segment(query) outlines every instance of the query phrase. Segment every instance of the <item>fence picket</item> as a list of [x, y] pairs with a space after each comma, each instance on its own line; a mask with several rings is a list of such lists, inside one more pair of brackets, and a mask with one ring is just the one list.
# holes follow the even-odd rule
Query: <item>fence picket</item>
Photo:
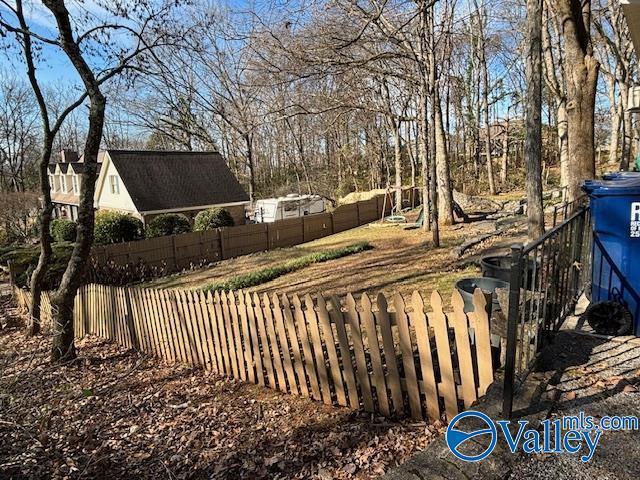
[[241, 289], [238, 293], [238, 311], [243, 340], [243, 349], [246, 368], [249, 382], [255, 383], [254, 361], [253, 360], [252, 346], [249, 332], [248, 321], [248, 313], [244, 293]]
[[191, 364], [190, 355], [188, 345], [185, 341], [183, 329], [183, 322], [181, 316], [175, 291], [173, 290], [168, 290], [164, 293], [167, 299], [167, 307], [170, 312], [169, 316], [174, 336], [175, 348], [177, 356], [184, 362], [189, 365]]
[[277, 294], [273, 294], [273, 301], [274, 319], [276, 323], [276, 331], [277, 331], [281, 346], [284, 366], [291, 393], [296, 394], [298, 393], [298, 388], [296, 379], [291, 360], [291, 351], [285, 330], [282, 312], [282, 307]]
[[308, 294], [304, 296], [305, 306], [305, 314], [311, 333], [315, 358], [316, 368], [320, 382], [320, 386], [323, 400], [325, 404], [330, 405], [332, 402], [328, 379], [328, 375], [319, 328], [318, 321], [311, 296]]
[[388, 311], [388, 306], [386, 298], [380, 292], [376, 299], [378, 310], [376, 314], [378, 323], [380, 327], [383, 344], [383, 351], [388, 374], [388, 382], [391, 393], [391, 399], [394, 410], [398, 414], [404, 411], [404, 403], [399, 371], [397, 361], [395, 344]]
[[426, 403], [426, 409], [430, 420], [437, 421], [440, 417], [439, 400], [432, 354], [432, 350], [426, 315], [424, 311], [424, 302], [421, 295], [415, 290], [412, 296], [412, 305], [411, 322], [415, 330], [423, 384], [425, 389]]
[[408, 393], [409, 403], [412, 418], [417, 419], [422, 418], [421, 404], [419, 387], [418, 386], [414, 360], [413, 355], [413, 348], [409, 329], [408, 318], [405, 305], [404, 300], [400, 294], [394, 295], [394, 302], [396, 317], [396, 321], [398, 328], [399, 339], [406, 384]]
[[433, 327], [435, 333], [437, 352], [441, 375], [442, 391], [444, 397], [446, 416], [449, 421], [455, 417], [458, 413], [457, 394], [453, 371], [447, 322], [447, 318], [443, 311], [442, 300], [438, 292], [434, 291], [431, 297], [431, 306], [433, 313], [428, 315], [429, 325]]
[[474, 292], [475, 321], [476, 360], [478, 371], [478, 396], [484, 396], [489, 386], [493, 381], [493, 370], [491, 345], [490, 322], [489, 316], [487, 310], [487, 299], [482, 291], [478, 289]]
[[177, 290], [173, 290], [175, 302], [180, 319], [179, 323], [189, 362], [190, 365], [194, 366], [198, 363], [198, 358], [195, 349], [195, 345], [190, 325], [188, 318], [189, 314], [185, 299], [184, 298], [184, 292]]
[[234, 332], [232, 326], [231, 312], [227, 295], [227, 293], [223, 291], [220, 297], [221, 306], [224, 313], [223, 316], [225, 323], [225, 330], [227, 341], [230, 362], [232, 369], [232, 378], [240, 379], [240, 375], [238, 365]]
[[192, 291], [191, 290], [190, 295], [195, 313], [195, 318], [199, 336], [201, 349], [203, 353], [204, 364], [203, 365], [206, 370], [213, 370], [213, 362], [211, 352], [209, 348], [209, 336], [207, 332], [207, 321], [201, 306], [201, 299], [198, 292]]
[[355, 355], [356, 365], [356, 374], [363, 400], [365, 410], [369, 412], [374, 412], [374, 407], [369, 376], [367, 368], [364, 347], [361, 335], [356, 303], [350, 292], [346, 299], [347, 311], [347, 322], [350, 328], [350, 333]]
[[[141, 352], [146, 352], [146, 342], [144, 338], [140, 323], [137, 293], [137, 288], [128, 288], [131, 309], [132, 321], [138, 343], [138, 350]], [[93, 297], [92, 290], [90, 290], [89, 305], [90, 310], [92, 313]], [[91, 322], [91, 330], [93, 329], [93, 325]]]
[[221, 334], [219, 330], [218, 316], [214, 304], [214, 298], [211, 291], [207, 291], [205, 300], [211, 325], [211, 329], [213, 337], [217, 368], [216, 373], [219, 375], [226, 375], [226, 371], [223, 354], [223, 347], [221, 341]]
[[251, 295], [247, 292], [244, 297], [244, 304], [246, 308], [248, 320], [249, 334], [253, 352], [253, 358], [255, 365], [257, 380], [258, 385], [263, 386], [265, 385], [262, 357], [262, 353], [260, 347], [260, 339], [258, 333], [254, 308]]
[[234, 344], [239, 374], [239, 379], [246, 381], [247, 375], [244, 358], [243, 347], [242, 343], [241, 330], [239, 323], [236, 298], [234, 292], [228, 292], [227, 297], [231, 318], [231, 324]]
[[338, 404], [342, 406], [348, 406], [342, 378], [340, 371], [340, 367], [336, 349], [336, 345], [325, 301], [321, 294], [317, 294], [317, 313], [328, 354], [332, 379]]
[[267, 329], [269, 335], [271, 347], [271, 352], [274, 359], [274, 363], [276, 367], [277, 380], [279, 389], [283, 392], [287, 392], [286, 380], [284, 374], [280, 350], [275, 329], [275, 323], [273, 317], [273, 310], [271, 307], [271, 302], [269, 296], [265, 293], [263, 297], [264, 310]]
[[308, 378], [311, 389], [311, 395], [314, 400], [321, 400], [321, 395], [320, 388], [315, 368], [314, 359], [308, 334], [307, 324], [300, 300], [298, 296], [294, 294], [293, 298], [294, 312], [294, 316], [297, 324], [297, 328], [304, 357], [305, 370]]
[[189, 315], [187, 319], [191, 329], [193, 342], [197, 356], [198, 364], [205, 368], [207, 362], [204, 350], [202, 347], [202, 339], [200, 334], [199, 323], [196, 313], [196, 307], [191, 291], [185, 291], [184, 294], [185, 304], [188, 309]]
[[145, 318], [146, 313], [144, 307], [141, 290], [140, 288], [135, 288], [134, 293], [136, 300], [137, 323], [139, 324], [140, 334], [143, 339], [143, 350], [147, 355], [151, 355], [152, 351], [151, 342], [149, 338], [149, 334], [146, 323]]
[[228, 337], [227, 332], [228, 332], [225, 321], [225, 312], [222, 303], [221, 297], [218, 291], [216, 291], [213, 296], [214, 302], [214, 309], [216, 313], [216, 317], [219, 335], [222, 348], [222, 353], [225, 367], [224, 370], [225, 375], [231, 377], [233, 373], [232, 360], [229, 348]]
[[158, 294], [158, 290], [153, 289], [151, 295], [152, 297], [155, 315], [155, 322], [156, 322], [162, 344], [162, 350], [164, 362], [173, 362], [173, 358], [170, 346], [169, 334], [166, 328], [166, 315], [163, 314], [160, 298]]
[[354, 372], [350, 346], [347, 335], [343, 313], [342, 313], [340, 300], [335, 296], [330, 297], [330, 303], [332, 307], [330, 315], [336, 327], [336, 333], [338, 340], [340, 354], [349, 401], [349, 406], [354, 410], [359, 408], [360, 404]]
[[205, 341], [209, 358], [209, 366], [210, 370], [217, 373], [219, 371], [216, 354], [216, 350], [213, 332], [213, 322], [211, 318], [206, 300], [206, 296], [204, 292], [195, 291], [194, 295], [200, 309], [205, 333]]
[[460, 293], [454, 289], [451, 300], [454, 313], [449, 317], [453, 317], [453, 322], [456, 344], [456, 349], [462, 384], [463, 399], [466, 408], [470, 407], [477, 399], [477, 395], [474, 376], [469, 335], [468, 319], [464, 311], [464, 301]]
[[158, 300], [162, 311], [167, 338], [167, 343], [170, 354], [170, 360], [172, 364], [180, 361], [184, 361], [180, 353], [176, 330], [176, 321], [173, 315], [173, 311], [169, 297], [169, 292], [165, 290], [158, 290]]
[[276, 380], [274, 372], [271, 349], [270, 351], [269, 343], [262, 306], [259, 295], [254, 292], [253, 297], [254, 308], [262, 349], [262, 354], [263, 362], [265, 366], [269, 385], [272, 389], [276, 389]]
[[157, 358], [163, 358], [161, 342], [155, 319], [155, 311], [154, 313], [153, 303], [149, 289], [141, 289], [144, 301], [144, 306], [146, 314], [146, 319], [147, 327], [150, 332], [151, 340], [152, 338], [153, 355]]
[[374, 383], [379, 411], [387, 417], [390, 413], [385, 377], [383, 369], [377, 330], [374, 319], [372, 304], [369, 296], [365, 293], [361, 297], [362, 315], [362, 321], [367, 340], [368, 347], [372, 366]]
[[[294, 369], [295, 369], [298, 381], [298, 387], [302, 396], [309, 397], [309, 392], [306, 374], [300, 349], [299, 338], [299, 332], [296, 332], [293, 315], [291, 309], [291, 305], [287, 296], [283, 294], [282, 299], [282, 306], [284, 314], [284, 319], [286, 327], [289, 333], [289, 337], [291, 341], [293, 356]], [[294, 302], [299, 302], [298, 296], [294, 296]]]

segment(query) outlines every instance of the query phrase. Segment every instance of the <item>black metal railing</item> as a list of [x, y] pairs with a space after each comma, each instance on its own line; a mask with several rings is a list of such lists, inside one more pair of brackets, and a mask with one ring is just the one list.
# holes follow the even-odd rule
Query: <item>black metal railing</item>
[[507, 326], [507, 341], [504, 376], [504, 392], [503, 415], [511, 417], [514, 393], [530, 371], [541, 349], [561, 326], [567, 316], [573, 312], [578, 299], [588, 286], [590, 277], [591, 243], [590, 211], [588, 207], [578, 207], [566, 219], [535, 241], [525, 246], [519, 245], [512, 247], [512, 257]]
[[553, 207], [552, 226], [554, 228], [560, 223], [565, 222], [568, 218], [578, 207], [582, 207], [587, 205], [588, 201], [588, 195], [583, 195], [575, 200], [556, 205]]

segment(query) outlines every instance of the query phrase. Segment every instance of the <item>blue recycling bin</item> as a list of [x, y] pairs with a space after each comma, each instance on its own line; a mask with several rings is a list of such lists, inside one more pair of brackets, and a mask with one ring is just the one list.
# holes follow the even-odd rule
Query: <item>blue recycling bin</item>
[[610, 177], [610, 180], [593, 180], [584, 182], [583, 189], [589, 196], [590, 200], [593, 235], [592, 287], [591, 300], [594, 304], [603, 301], [614, 300], [627, 306], [634, 319], [634, 333], [640, 337], [640, 175]]
[[614, 180], [612, 181], [640, 178], [640, 172], [628, 171], [620, 171], [616, 172], [610, 172], [603, 175], [602, 178], [604, 180]]

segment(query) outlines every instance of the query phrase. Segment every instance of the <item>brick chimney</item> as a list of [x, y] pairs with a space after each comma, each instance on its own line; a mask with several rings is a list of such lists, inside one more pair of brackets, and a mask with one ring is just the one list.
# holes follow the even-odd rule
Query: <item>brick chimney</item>
[[60, 153], [60, 162], [63, 163], [71, 163], [78, 162], [79, 157], [77, 152], [73, 150], [69, 149], [63, 149]]

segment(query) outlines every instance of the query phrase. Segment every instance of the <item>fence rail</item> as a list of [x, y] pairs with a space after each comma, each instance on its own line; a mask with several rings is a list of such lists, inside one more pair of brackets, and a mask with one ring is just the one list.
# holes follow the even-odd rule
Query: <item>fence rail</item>
[[512, 412], [513, 395], [518, 386], [526, 377], [534, 364], [541, 349], [561, 326], [565, 319], [574, 311], [578, 298], [588, 287], [591, 271], [591, 242], [590, 211], [588, 207], [579, 207], [560, 224], [535, 241], [525, 246], [519, 245], [512, 247], [511, 275], [508, 312], [506, 357], [505, 362], [503, 415], [510, 416]]
[[[340, 206], [330, 213], [312, 215], [265, 224], [251, 224], [200, 232], [196, 232], [104, 246], [95, 246], [92, 251], [93, 280], [104, 281], [101, 269], [108, 266], [115, 268], [142, 264], [150, 272], [156, 271], [157, 275], [163, 275], [206, 263], [214, 262], [243, 255], [301, 244], [363, 225], [381, 218], [384, 213], [389, 214], [394, 204], [394, 194], [390, 193], [377, 196], [371, 199]], [[415, 206], [420, 204], [420, 191], [416, 188], [403, 189], [403, 204]]]
[[[177, 362], [202, 367], [218, 374], [331, 404], [388, 415], [409, 415], [416, 419], [439, 419], [444, 413], [449, 420], [484, 394], [494, 378], [490, 336], [490, 304], [479, 290], [474, 297], [476, 313], [465, 314], [463, 300], [457, 292], [452, 297], [453, 313], [444, 313], [441, 296], [436, 291], [431, 297], [431, 313], [426, 313], [422, 296], [416, 292], [409, 298], [397, 295], [388, 300], [382, 293], [372, 300], [366, 293], [357, 300], [350, 294], [345, 297], [261, 295], [238, 292], [207, 294], [195, 291], [146, 289], [92, 284], [81, 287], [75, 301], [74, 336], [95, 335], [141, 351], [171, 363]], [[28, 291], [13, 288], [18, 302], [26, 310], [30, 304]], [[52, 319], [49, 293], [43, 295], [43, 324]]]

